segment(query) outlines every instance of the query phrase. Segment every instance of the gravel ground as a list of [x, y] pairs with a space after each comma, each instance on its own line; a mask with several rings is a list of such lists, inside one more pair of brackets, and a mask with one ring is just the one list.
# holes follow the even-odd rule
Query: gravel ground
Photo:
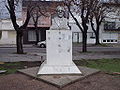
[[6, 75], [2, 76], [0, 76], [0, 90], [120, 90], [120, 76], [114, 76], [106, 74], [102, 72], [99, 73], [91, 76], [89, 76], [89, 77], [74, 83], [66, 86], [62, 88], [61, 89], [49, 84], [45, 83], [41, 81], [36, 80], [32, 78], [19, 73]]

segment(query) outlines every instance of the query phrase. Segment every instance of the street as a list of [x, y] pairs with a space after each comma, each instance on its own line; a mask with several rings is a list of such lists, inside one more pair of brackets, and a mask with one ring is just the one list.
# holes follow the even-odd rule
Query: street
[[[96, 47], [92, 46], [94, 47], [87, 47], [88, 52], [98, 52], [105, 51], [116, 52], [120, 52], [120, 47]], [[34, 47], [30, 46], [32, 47], [26, 47], [24, 48], [24, 52], [26, 52], [30, 53], [28, 52], [33, 53], [45, 53], [46, 52], [46, 48], [42, 48], [36, 47], [32, 46]], [[7, 54], [14, 53], [16, 52], [16, 47], [4, 47], [2, 48], [1, 46], [0, 50], [0, 54], [5, 54], [9, 53]], [[73, 46], [73, 52], [79, 51], [80, 53], [82, 51], [82, 47], [80, 46]]]
[[[27, 54], [16, 54], [16, 47], [0, 47], [0, 61], [9, 62], [25, 61], [39, 61], [43, 60], [42, 61], [46, 59], [46, 50], [45, 48], [41, 48], [33, 46], [28, 46], [30, 47], [24, 47], [24, 52]], [[94, 46], [90, 46], [88, 47], [88, 51], [89, 52], [85, 53], [80, 52], [82, 51], [82, 47], [81, 46], [77, 46], [73, 45], [73, 60], [88, 59], [95, 59], [110, 58], [120, 58], [120, 47], [103, 47], [99, 46], [99, 47]]]

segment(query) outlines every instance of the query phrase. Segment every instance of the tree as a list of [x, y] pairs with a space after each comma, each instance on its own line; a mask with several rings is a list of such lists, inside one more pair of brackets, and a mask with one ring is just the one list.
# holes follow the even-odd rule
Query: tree
[[110, 3], [111, 1], [104, 2], [102, 1], [101, 3], [101, 0], [92, 0], [94, 1], [92, 11], [90, 17], [90, 21], [92, 29], [95, 35], [96, 39], [95, 45], [101, 44], [100, 43], [99, 38], [100, 26], [103, 21], [107, 16], [108, 18], [108, 14], [113, 11], [113, 8], [110, 7]]
[[36, 46], [39, 41], [39, 37], [38, 26], [38, 20], [41, 15], [39, 12], [39, 6], [35, 6], [37, 7], [34, 7], [33, 12], [32, 10], [31, 16], [33, 20], [36, 33], [36, 44], [35, 42]]
[[[70, 14], [75, 21], [77, 26], [78, 26], [82, 33], [82, 52], [87, 52], [87, 32], [88, 28], [89, 18], [91, 12], [92, 4], [93, 4], [92, 0], [66, 0], [65, 3], [68, 8], [68, 10]], [[72, 8], [75, 7], [75, 13], [79, 14], [79, 16], [81, 19], [81, 21], [76, 18], [73, 13], [73, 11], [71, 11], [71, 7]]]
[[113, 0], [114, 8], [115, 6], [116, 16], [120, 16], [120, 0]]
[[18, 5], [19, 1], [20, 0], [7, 0], [7, 2], [6, 7], [9, 12], [10, 16], [13, 26], [16, 31], [16, 39], [17, 53], [19, 54], [23, 54], [24, 53], [23, 48], [23, 32], [26, 28], [28, 24], [30, 18], [30, 14], [31, 10], [32, 10], [30, 6], [28, 6], [29, 8], [27, 10], [27, 14], [25, 22], [24, 21], [23, 25], [19, 26], [17, 22], [15, 10], [16, 10], [16, 5]]
[[96, 40], [95, 45], [96, 45], [100, 44], [99, 39], [100, 26], [102, 22], [105, 17], [105, 15], [107, 12], [106, 11], [107, 7], [105, 6], [104, 6], [103, 2], [100, 1], [102, 0], [92, 0], [94, 1], [92, 11], [90, 17], [90, 21], [92, 29], [95, 35]]
[[50, 17], [50, 15], [49, 15], [46, 7], [43, 8], [40, 4], [38, 6], [36, 3], [36, 7], [34, 4], [34, 7], [31, 13], [31, 18], [33, 21], [36, 33], [36, 44], [35, 42], [36, 46], [39, 41], [39, 34], [38, 25], [38, 21], [40, 24], [41, 20], [40, 22], [39, 18], [44, 17]]

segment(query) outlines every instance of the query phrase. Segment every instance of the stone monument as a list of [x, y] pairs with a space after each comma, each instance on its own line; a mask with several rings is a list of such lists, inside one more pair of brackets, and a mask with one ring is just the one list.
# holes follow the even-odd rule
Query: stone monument
[[52, 27], [51, 25], [50, 30], [69, 30], [69, 28], [67, 24], [68, 20], [68, 19], [64, 17], [65, 11], [65, 9], [63, 7], [59, 6], [58, 6], [56, 10], [57, 13], [55, 17], [54, 15], [54, 18], [52, 20]]
[[40, 67], [38, 73], [37, 73], [38, 75], [51, 74], [82, 74], [81, 72], [78, 68], [74, 63], [72, 60], [72, 33], [69, 29], [68, 25], [67, 24], [67, 18], [64, 18], [64, 12], [65, 12], [63, 7], [59, 6], [58, 6], [56, 10], [57, 10], [57, 16], [52, 19], [52, 25], [49, 30], [46, 31], [46, 44], [47, 48], [46, 46], [47, 56], [47, 60], [44, 61]]

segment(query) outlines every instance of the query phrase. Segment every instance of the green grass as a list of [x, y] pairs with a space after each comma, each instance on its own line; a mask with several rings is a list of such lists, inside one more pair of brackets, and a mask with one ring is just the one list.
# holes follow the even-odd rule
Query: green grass
[[0, 66], [0, 70], [6, 70], [8, 71], [4, 74], [8, 74], [15, 73], [20, 67], [21, 69], [21, 62], [10, 62], [12, 63], [8, 63], [2, 64]]
[[76, 60], [75, 62], [77, 65], [84, 66], [92, 68], [99, 69], [99, 70], [111, 73], [114, 72], [120, 72], [120, 59], [101, 59], [97, 60]]
[[1, 64], [0, 65], [0, 70], [7, 70], [7, 72], [3, 74], [0, 74], [0, 75], [4, 75], [9, 74], [16, 73], [18, 69], [23, 69], [27, 67], [27, 68], [31, 67], [40, 66], [41, 62], [37, 61], [35, 62], [31, 62], [23, 61], [21, 62], [8, 62]]
[[[81, 66], [85, 66], [91, 68], [100, 69], [98, 70], [104, 71], [110, 73], [116, 72], [120, 72], [120, 59], [106, 59], [92, 60], [86, 60], [82, 59], [84, 60], [76, 60], [74, 61], [76, 65]], [[24, 66], [30, 66], [30, 64], [30, 62], [26, 63], [26, 65], [25, 62], [12, 62], [10, 63], [0, 64], [0, 70], [6, 70], [8, 71], [4, 74], [9, 74], [14, 73], [19, 69], [24, 68]], [[32, 65], [33, 64], [34, 64], [36, 65], [33, 66], [37, 66], [37, 63], [31, 62]]]

